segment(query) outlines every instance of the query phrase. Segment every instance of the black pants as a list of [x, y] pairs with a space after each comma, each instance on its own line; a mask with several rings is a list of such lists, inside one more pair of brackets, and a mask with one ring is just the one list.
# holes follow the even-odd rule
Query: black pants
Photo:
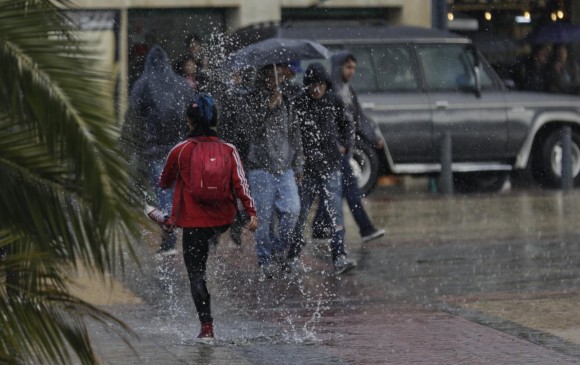
[[183, 228], [183, 248], [184, 260], [188, 273], [192, 297], [201, 323], [212, 322], [210, 302], [210, 296], [206, 284], [206, 266], [208, 255], [210, 241], [215, 238], [228, 229], [228, 225], [220, 227], [198, 228]]

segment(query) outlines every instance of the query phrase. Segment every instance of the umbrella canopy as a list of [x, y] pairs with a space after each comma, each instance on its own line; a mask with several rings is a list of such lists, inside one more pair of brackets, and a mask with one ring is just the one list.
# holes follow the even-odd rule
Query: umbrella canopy
[[562, 22], [554, 22], [534, 30], [528, 37], [529, 42], [533, 44], [539, 44], [552, 43], [557, 44], [577, 42], [580, 41], [580, 25], [578, 25]]
[[241, 49], [230, 56], [224, 65], [225, 69], [237, 70], [249, 67], [258, 67], [271, 64], [290, 63], [297, 60], [328, 58], [330, 55], [330, 51], [319, 43], [308, 40], [292, 39], [271, 38], [253, 44]]

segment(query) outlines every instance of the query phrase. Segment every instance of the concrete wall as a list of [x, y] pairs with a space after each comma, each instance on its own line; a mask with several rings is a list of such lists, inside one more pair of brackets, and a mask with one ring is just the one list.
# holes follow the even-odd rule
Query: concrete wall
[[399, 24], [431, 27], [431, 0], [329, 0], [325, 1], [315, 0], [281, 0], [282, 7], [304, 7], [319, 6], [323, 8], [344, 7], [352, 8], [361, 7], [383, 7], [399, 9], [399, 18], [395, 21]]
[[281, 18], [281, 9], [280, 0], [270, 0], [266, 1], [262, 0], [243, 0], [239, 6], [229, 12], [227, 19], [228, 27], [232, 29], [238, 29], [253, 24], [268, 22], [279, 22]]
[[193, 7], [210, 8], [214, 7], [227, 8], [227, 17], [228, 25], [231, 29], [235, 29], [257, 23], [281, 21], [281, 7], [310, 7], [314, 6], [329, 7], [385, 7], [397, 9], [400, 15], [396, 22], [401, 24], [431, 27], [431, 0], [425, 0], [305, 0], [73, 0], [75, 5], [81, 8], [92, 9], [120, 9], [143, 8], [189, 8]]

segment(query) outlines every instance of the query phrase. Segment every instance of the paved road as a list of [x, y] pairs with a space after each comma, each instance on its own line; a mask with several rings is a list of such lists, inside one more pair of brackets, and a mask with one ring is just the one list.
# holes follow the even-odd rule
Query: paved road
[[209, 278], [218, 338], [213, 345], [202, 345], [193, 340], [198, 330], [181, 257], [155, 260], [152, 255], [156, 247], [151, 233], [136, 247], [142, 259], [142, 270], [130, 267], [123, 285], [143, 301], [124, 299], [103, 306], [128, 323], [140, 337], [131, 341], [135, 351], [131, 352], [119, 338], [95, 325], [93, 337], [105, 363], [116, 364], [559, 364], [580, 364], [580, 226], [580, 193], [563, 194], [558, 192], [518, 191], [496, 195], [441, 197], [422, 193], [381, 190], [368, 198], [368, 207], [376, 223], [387, 228], [388, 236], [365, 245], [361, 244], [352, 220], [347, 222], [347, 240], [351, 255], [359, 260], [359, 270], [338, 278], [329, 272], [330, 260], [324, 242], [314, 242], [305, 249], [305, 262], [312, 270], [307, 274], [259, 282], [250, 235], [240, 249], [224, 238], [210, 258]]

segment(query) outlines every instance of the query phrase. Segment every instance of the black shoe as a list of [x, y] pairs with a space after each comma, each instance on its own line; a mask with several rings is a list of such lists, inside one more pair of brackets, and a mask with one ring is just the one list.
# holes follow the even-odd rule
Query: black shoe
[[356, 261], [347, 258], [346, 255], [340, 255], [334, 262], [335, 273], [338, 274], [342, 274], [355, 268], [357, 265]]
[[332, 238], [332, 232], [330, 228], [315, 228], [314, 226], [312, 233], [312, 238], [315, 239], [328, 239]]
[[259, 279], [261, 281], [263, 281], [267, 279], [273, 279], [274, 275], [275, 274], [273, 265], [269, 263], [270, 264], [262, 264], [261, 267], [261, 275]]

